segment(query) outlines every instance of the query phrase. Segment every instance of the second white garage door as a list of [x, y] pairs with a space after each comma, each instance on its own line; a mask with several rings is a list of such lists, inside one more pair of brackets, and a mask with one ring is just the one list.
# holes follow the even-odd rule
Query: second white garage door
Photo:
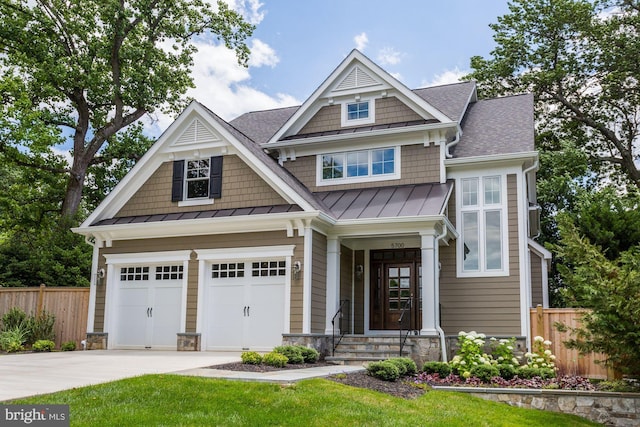
[[207, 271], [208, 281], [205, 292], [204, 310], [206, 313], [204, 339], [207, 350], [248, 350], [267, 351], [282, 343], [282, 335], [285, 330], [285, 316], [286, 278], [287, 274], [286, 261], [282, 259], [273, 259], [269, 260], [248, 260], [224, 263], [215, 262], [208, 265]]

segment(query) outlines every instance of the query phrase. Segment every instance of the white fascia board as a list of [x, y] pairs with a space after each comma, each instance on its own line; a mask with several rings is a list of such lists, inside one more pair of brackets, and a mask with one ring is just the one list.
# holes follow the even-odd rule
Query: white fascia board
[[135, 165], [87, 218], [80, 226], [80, 228], [87, 227], [99, 219], [114, 216], [147, 179], [153, 174], [164, 159], [160, 159], [160, 156], [156, 156], [160, 150], [188, 118], [194, 110], [199, 109], [199, 104], [193, 100], [141, 158]]
[[148, 223], [119, 224], [99, 226], [73, 228], [72, 231], [80, 234], [96, 236], [103, 241], [126, 240], [191, 236], [200, 235], [239, 233], [285, 230], [297, 227], [290, 225], [296, 221], [309, 220], [321, 217], [320, 212], [301, 212], [258, 215], [250, 215], [234, 217], [193, 219], [185, 220], [148, 222]]
[[528, 238], [528, 244], [531, 250], [532, 250], [539, 256], [546, 260], [551, 260], [552, 258], [552, 253], [543, 246], [537, 242], [530, 238]]
[[334, 235], [342, 237], [361, 236], [374, 236], [391, 235], [401, 233], [415, 234], [422, 229], [428, 229], [433, 228], [437, 225], [443, 225], [446, 229], [451, 238], [458, 238], [458, 233], [445, 215], [433, 215], [431, 216], [415, 216], [348, 220], [338, 220], [332, 228], [330, 232]]
[[305, 113], [329, 88], [342, 73], [350, 66], [357, 61], [374, 73], [387, 84], [392, 87], [402, 95], [407, 100], [414, 104], [414, 106], [426, 112], [433, 117], [441, 122], [451, 122], [451, 119], [422, 99], [383, 69], [369, 59], [355, 48], [323, 82], [284, 125], [272, 137], [267, 144], [271, 144], [276, 142], [286, 134], [288, 130], [304, 117]]
[[493, 163], [506, 164], [511, 163], [516, 164], [521, 164], [527, 161], [535, 161], [538, 157], [538, 151], [532, 151], [530, 152], [510, 153], [494, 155], [479, 156], [459, 158], [445, 159], [443, 164], [448, 168], [453, 169], [486, 165]]
[[254, 259], [262, 258], [285, 257], [293, 256], [295, 247], [295, 245], [278, 245], [274, 246], [245, 247], [235, 248], [209, 249], [194, 249], [194, 251], [197, 255], [197, 260], [234, 260], [251, 258]]
[[106, 260], [106, 264], [111, 264], [115, 265], [120, 264], [145, 263], [176, 262], [174, 261], [189, 261], [191, 254], [191, 250], [183, 250], [181, 251], [172, 251], [150, 252], [136, 253], [114, 254], [103, 254]]
[[292, 147], [309, 146], [325, 144], [329, 142], [335, 142], [349, 140], [397, 135], [436, 130], [457, 129], [458, 125], [456, 122], [450, 122], [419, 125], [402, 128], [396, 128], [386, 129], [357, 133], [350, 133], [329, 135], [291, 140], [274, 142], [261, 143], [261, 147], [267, 149], [272, 149], [288, 147]]

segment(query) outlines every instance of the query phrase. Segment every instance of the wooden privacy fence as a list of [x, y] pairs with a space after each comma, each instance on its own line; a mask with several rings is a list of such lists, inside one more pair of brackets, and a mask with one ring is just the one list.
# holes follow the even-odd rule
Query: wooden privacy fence
[[531, 337], [540, 336], [552, 342], [551, 350], [556, 357], [556, 364], [561, 374], [579, 375], [584, 377], [605, 379], [612, 376], [604, 365], [596, 364], [595, 361], [604, 359], [604, 355], [594, 353], [587, 355], [580, 355], [578, 351], [574, 349], [568, 349], [563, 342], [570, 339], [570, 331], [564, 332], [559, 332], [554, 325], [557, 322], [565, 324], [569, 327], [574, 328], [580, 325], [581, 309], [569, 308], [549, 308], [545, 309], [540, 306], [530, 310]]
[[24, 310], [27, 315], [37, 315], [44, 310], [55, 316], [54, 328], [57, 348], [61, 344], [68, 341], [75, 341], [77, 348], [81, 348], [79, 343], [86, 338], [86, 332], [89, 298], [89, 288], [66, 288], [62, 287], [48, 288], [43, 284], [38, 288], [34, 287], [22, 288], [0, 288], [0, 317], [14, 307]]

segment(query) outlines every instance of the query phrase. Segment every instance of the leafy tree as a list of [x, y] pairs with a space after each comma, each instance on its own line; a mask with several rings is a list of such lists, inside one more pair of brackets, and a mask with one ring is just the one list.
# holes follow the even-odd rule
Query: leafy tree
[[491, 25], [497, 46], [491, 53], [491, 58], [473, 57], [471, 61], [472, 73], [467, 77], [477, 80], [482, 93], [494, 96], [526, 92], [534, 93], [536, 101], [536, 117], [539, 134], [550, 133], [558, 140], [568, 141], [586, 153], [592, 170], [598, 173], [600, 178], [640, 187], [640, 171], [638, 167], [640, 123], [637, 118], [640, 101], [640, 63], [637, 59], [637, 53], [640, 49], [640, 5], [630, 0], [515, 0], [509, 4], [510, 12]]
[[[65, 176], [66, 186], [61, 209], [64, 216], [73, 217], [80, 207], [88, 169], [92, 167], [113, 168], [115, 158], [133, 160], [142, 154], [146, 141], [127, 145], [132, 141], [139, 141], [139, 128], [129, 127], [146, 114], [158, 111], [175, 112], [185, 107], [185, 91], [193, 85], [190, 71], [195, 48], [191, 39], [204, 35], [214, 35], [236, 53], [239, 63], [246, 65], [249, 52], [244, 40], [253, 33], [253, 27], [220, 0], [215, 7], [200, 0], [133, 0], [126, 2], [111, 0], [85, 0], [81, 1], [41, 0], [34, 3], [23, 0], [1, 0], [0, 5], [0, 66], [4, 75], [0, 78], [0, 151], [11, 164], [36, 168]], [[67, 142], [72, 146], [72, 165], [52, 164], [53, 147]]]
[[640, 330], [637, 323], [640, 316], [640, 244], [620, 252], [617, 258], [609, 259], [604, 255], [600, 247], [594, 245], [586, 238], [581, 236], [568, 215], [560, 215], [559, 226], [562, 237], [560, 244], [555, 249], [567, 264], [558, 266], [567, 285], [563, 290], [564, 296], [573, 306], [589, 308], [582, 316], [582, 325], [577, 328], [572, 328], [573, 336], [566, 344], [571, 348], [576, 348], [582, 353], [601, 352], [607, 355], [605, 362], [619, 371], [640, 378]]

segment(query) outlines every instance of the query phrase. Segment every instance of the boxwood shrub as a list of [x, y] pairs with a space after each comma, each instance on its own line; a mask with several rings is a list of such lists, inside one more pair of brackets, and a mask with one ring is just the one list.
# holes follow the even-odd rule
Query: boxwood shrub
[[398, 368], [400, 372], [400, 376], [416, 375], [417, 371], [417, 367], [414, 361], [407, 357], [399, 357], [395, 358], [391, 358], [387, 360], [395, 364]]
[[300, 346], [286, 345], [288, 346], [281, 346], [275, 347], [273, 351], [277, 353], [281, 354], [287, 357], [289, 364], [302, 364], [305, 360], [302, 353]]
[[258, 365], [262, 363], [262, 356], [258, 353], [254, 351], [246, 351], [248, 352], [243, 352], [241, 355], [241, 360], [243, 364], [247, 364]]
[[481, 365], [477, 365], [472, 367], [470, 371], [471, 376], [479, 379], [483, 382], [487, 383], [491, 381], [491, 378], [500, 376], [500, 371], [496, 366], [492, 365], [487, 365], [483, 364]]
[[383, 360], [385, 361], [372, 362], [367, 365], [366, 369], [368, 374], [376, 378], [387, 381], [396, 381], [400, 376], [400, 371], [396, 365], [396, 364], [388, 360]]
[[55, 343], [53, 341], [49, 340], [37, 340], [32, 346], [32, 350], [36, 352], [48, 352], [52, 351], [55, 347]]
[[449, 364], [445, 362], [428, 361], [424, 363], [423, 367], [423, 371], [428, 374], [433, 374], [437, 373], [440, 378], [444, 378], [450, 375], [452, 370]]
[[316, 349], [302, 346], [299, 346], [302, 355], [305, 363], [316, 363], [319, 359], [320, 354], [319, 353]]
[[274, 351], [265, 354], [262, 359], [262, 363], [270, 366], [277, 367], [281, 368], [286, 366], [288, 359], [285, 355]]

